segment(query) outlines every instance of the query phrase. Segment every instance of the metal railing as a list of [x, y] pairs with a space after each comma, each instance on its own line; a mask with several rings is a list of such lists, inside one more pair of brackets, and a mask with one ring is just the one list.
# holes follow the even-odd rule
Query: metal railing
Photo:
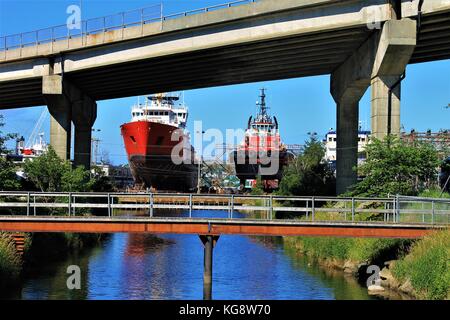
[[156, 209], [173, 209], [184, 210], [190, 214], [181, 217], [193, 217], [192, 212], [196, 210], [203, 210], [226, 211], [228, 219], [237, 219], [235, 212], [250, 212], [249, 218], [257, 218], [270, 220], [275, 219], [300, 219], [304, 221], [327, 221], [361, 223], [368, 222], [429, 224], [434, 225], [448, 225], [450, 214], [450, 199], [438, 199], [398, 196], [386, 198], [365, 198], [317, 197], [293, 197], [269, 195], [265, 196], [202, 194], [139, 193], [57, 193], [35, 192], [0, 192], [0, 215], [17, 215], [38, 216], [61, 215], [71, 216], [90, 215], [92, 211], [99, 210], [101, 215], [112, 217], [121, 214], [116, 210], [140, 210], [141, 214], [153, 217]]
[[[155, 5], [143, 8], [111, 15], [81, 21], [79, 27], [70, 29], [68, 24], [60, 25], [37, 30], [10, 35], [0, 37], [0, 52], [5, 51], [5, 60], [7, 51], [45, 44], [53, 45], [54, 42], [67, 40], [69, 47], [69, 41], [77, 38], [81, 38], [81, 46], [85, 46], [89, 43], [85, 40], [88, 35], [104, 34], [107, 32], [115, 30], [123, 30], [130, 27], [143, 26], [150, 23], [161, 22], [161, 31], [163, 28], [163, 21], [203, 13], [245, 4], [256, 2], [260, 0], [239, 0], [237, 1], [211, 6], [189, 11], [164, 16], [162, 4]], [[96, 40], [102, 43], [106, 41], [104, 37]]]

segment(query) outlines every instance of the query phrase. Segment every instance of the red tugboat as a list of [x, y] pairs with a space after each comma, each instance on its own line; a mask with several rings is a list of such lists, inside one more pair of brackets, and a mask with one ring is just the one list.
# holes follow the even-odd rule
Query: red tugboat
[[236, 174], [240, 180], [241, 187], [248, 190], [255, 186], [257, 177], [260, 177], [265, 191], [270, 191], [277, 189], [282, 177], [282, 170], [292, 156], [281, 142], [278, 126], [278, 122], [276, 117], [271, 117], [267, 112], [265, 89], [261, 89], [260, 102], [257, 102], [258, 108], [258, 113], [254, 119], [250, 116], [243, 143], [237, 147], [237, 150], [233, 152], [233, 157], [235, 166]]
[[158, 94], [146, 98], [145, 103], [132, 106], [132, 121], [122, 125], [121, 130], [132, 174], [137, 186], [152, 188], [158, 190], [181, 191], [191, 191], [197, 187], [197, 166], [194, 162], [195, 152], [189, 141], [189, 135], [185, 130], [188, 114], [187, 108], [181, 104], [174, 105], [180, 97], [163, 94]]

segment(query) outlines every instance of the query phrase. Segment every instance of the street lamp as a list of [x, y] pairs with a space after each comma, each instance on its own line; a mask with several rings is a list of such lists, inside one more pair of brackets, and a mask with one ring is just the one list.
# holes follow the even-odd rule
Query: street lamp
[[[197, 190], [197, 194], [200, 194], [201, 176], [201, 172], [202, 158], [202, 148], [201, 146], [200, 155], [200, 160], [198, 164], [198, 175]], [[200, 133], [201, 135], [201, 143], [203, 140], [203, 134], [206, 132], [204, 131], [198, 131], [195, 133]], [[202, 142], [201, 145], [202, 147]]]

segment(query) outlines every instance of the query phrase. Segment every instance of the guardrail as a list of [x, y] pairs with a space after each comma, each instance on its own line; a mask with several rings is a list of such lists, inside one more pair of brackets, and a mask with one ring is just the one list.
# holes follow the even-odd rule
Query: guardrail
[[[196, 210], [207, 210], [226, 211], [228, 219], [236, 219], [235, 211], [258, 213], [260, 219], [302, 219], [302, 221], [326, 221], [347, 222], [380, 221], [387, 223], [415, 223], [448, 225], [450, 214], [450, 199], [437, 199], [399, 196], [384, 198], [302, 197], [295, 197], [268, 195], [267, 196], [192, 194], [150, 193], [74, 193], [18, 192], [0, 192], [0, 215], [18, 215], [37, 216], [60, 215], [73, 216], [90, 214], [96, 210], [101, 210], [101, 214], [111, 217], [120, 215], [119, 210], [142, 210], [139, 212], [153, 218], [156, 209], [175, 209], [189, 211], [188, 217], [193, 218], [192, 212]], [[127, 199], [127, 203], [122, 203], [123, 199]]]
[[[240, 0], [189, 11], [163, 16], [163, 5], [161, 4], [101, 17], [81, 21], [79, 27], [72, 29], [68, 28], [68, 24], [60, 25], [37, 30], [0, 37], [0, 52], [5, 50], [5, 60], [6, 58], [6, 51], [44, 44], [48, 43], [52, 44], [58, 41], [70, 40], [77, 38], [82, 38], [81, 46], [86, 46], [88, 43], [82, 39], [90, 35], [99, 34], [114, 30], [123, 30], [130, 27], [142, 26], [149, 23], [160, 22], [162, 27], [163, 22], [167, 20], [208, 12], [240, 5], [256, 2], [260, 0]], [[105, 42], [105, 36], [102, 42], [100, 39], [100, 43]]]

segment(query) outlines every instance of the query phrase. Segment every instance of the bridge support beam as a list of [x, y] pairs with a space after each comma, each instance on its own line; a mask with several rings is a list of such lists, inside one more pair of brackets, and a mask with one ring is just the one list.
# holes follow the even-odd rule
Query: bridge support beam
[[378, 139], [382, 139], [387, 135], [391, 134], [396, 135], [400, 135], [400, 89], [401, 85], [399, 81], [401, 77], [397, 76], [389, 76], [385, 77], [376, 77], [371, 80], [371, 120], [372, 136]]
[[96, 102], [62, 77], [61, 75], [48, 75], [43, 77], [43, 94], [48, 106], [49, 111], [52, 117], [51, 121], [50, 136], [50, 143], [60, 157], [65, 160], [70, 160], [71, 132], [71, 122], [73, 121], [75, 128], [74, 157], [74, 166], [83, 165], [86, 169], [90, 169], [91, 149], [91, 128], [96, 118], [97, 112]]
[[199, 235], [200, 239], [204, 246], [204, 262], [203, 285], [203, 300], [212, 300], [212, 281], [213, 259], [213, 249], [219, 238], [219, 236], [209, 235]]
[[59, 76], [50, 75], [52, 76], [43, 76], [43, 94], [51, 117], [50, 124], [50, 144], [61, 159], [66, 160], [70, 160], [71, 134], [71, 104], [68, 98], [62, 93], [62, 85]]
[[417, 39], [417, 34], [416, 21], [409, 19], [403, 19], [401, 20], [391, 20], [386, 22], [381, 33], [373, 68], [371, 80], [371, 120], [372, 136], [378, 139], [382, 139], [388, 134], [400, 135], [400, 106], [401, 78], [414, 51]]
[[[371, 83], [372, 85], [372, 131], [377, 133], [391, 131], [400, 132], [399, 86], [393, 87], [403, 72], [413, 52], [416, 41], [416, 22], [408, 19], [390, 20], [385, 23], [382, 30], [373, 34], [361, 47], [338, 68], [331, 74], [331, 93], [337, 105], [337, 118], [336, 193], [341, 194], [347, 191], [349, 187], [357, 182], [357, 174], [356, 170], [358, 154], [358, 111], [359, 101]], [[392, 94], [393, 100], [388, 104], [388, 99]]]
[[74, 102], [72, 110], [72, 119], [74, 124], [75, 130], [74, 153], [74, 165], [77, 166], [81, 165], [86, 169], [90, 169], [91, 159], [91, 149], [92, 127], [96, 119], [97, 113], [97, 107], [96, 102], [83, 94], [82, 100]]

